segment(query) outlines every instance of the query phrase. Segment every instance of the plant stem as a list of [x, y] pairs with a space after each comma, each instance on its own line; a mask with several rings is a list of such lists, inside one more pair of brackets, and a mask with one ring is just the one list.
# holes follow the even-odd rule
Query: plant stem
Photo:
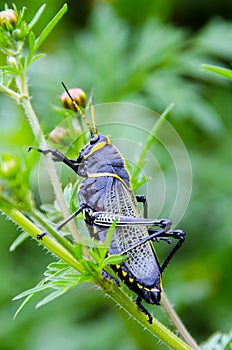
[[192, 349], [197, 350], [199, 350], [200, 349], [197, 344], [188, 331], [179, 317], [173, 308], [164, 292], [162, 292], [161, 304], [165, 310], [169, 318], [179, 333], [186, 342], [186, 343], [190, 345]]
[[[191, 348], [168, 329], [155, 319], [153, 319], [153, 323], [149, 324], [144, 314], [140, 312], [135, 304], [122, 289], [112, 285], [112, 281], [105, 279], [101, 279], [98, 285], [118, 304], [130, 315], [153, 335], [175, 350], [190, 350]], [[41, 242], [41, 244], [58, 257], [67, 263], [77, 271], [83, 273], [84, 271], [82, 265], [65, 248], [50, 238], [46, 235]], [[7, 216], [28, 233], [38, 242], [37, 235], [42, 232], [27, 218], [18, 210], [11, 207], [11, 205], [5, 202], [1, 209]]]
[[48, 233], [50, 233], [53, 238], [61, 245], [75, 258], [74, 246], [65, 238], [61, 235], [46, 222], [41, 215], [41, 213], [37, 213], [37, 211], [36, 210], [32, 210], [31, 214], [30, 212], [31, 217], [37, 221], [46, 231]]
[[41, 242], [37, 239], [37, 235], [41, 233], [41, 230], [37, 227], [26, 217], [19, 210], [15, 209], [8, 203], [5, 200], [1, 208], [1, 209], [7, 216], [24, 230], [28, 233], [38, 242], [39, 242], [51, 252], [61, 259], [66, 262], [72, 267], [76, 270], [81, 273], [83, 272], [83, 268], [81, 264], [73, 257], [67, 249], [49, 237], [48, 235], [44, 236]]
[[[35, 136], [39, 141], [39, 143], [43, 149], [47, 149], [47, 144], [41, 129], [37, 118], [33, 108], [31, 104], [30, 99], [28, 88], [27, 80], [26, 76], [23, 71], [22, 74], [17, 77], [16, 81], [19, 92], [21, 96], [21, 104], [23, 108], [25, 114], [31, 126], [33, 132]], [[64, 198], [61, 186], [55, 169], [54, 164], [50, 156], [45, 156], [45, 162], [53, 189], [61, 210], [65, 219], [69, 217], [70, 213]], [[68, 222], [68, 226], [75, 240], [80, 240], [80, 237], [77, 231], [76, 227], [72, 221]]]
[[140, 311], [138, 309], [136, 305], [128, 296], [122, 289], [115, 287], [108, 291], [105, 292], [131, 316], [131, 314], [138, 323], [139, 323], [154, 336], [163, 342], [172, 349], [177, 350], [191, 350], [191, 347], [173, 333], [167, 328], [163, 325], [157, 320], [153, 318], [153, 323], [149, 324], [144, 314]]

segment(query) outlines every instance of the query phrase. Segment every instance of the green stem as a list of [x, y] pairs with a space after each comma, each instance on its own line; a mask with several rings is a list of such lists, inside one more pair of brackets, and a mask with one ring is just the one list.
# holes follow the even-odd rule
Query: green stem
[[[167, 297], [163, 293], [162, 298], [162, 305], [171, 321], [177, 330], [189, 345], [191, 345], [193, 349], [199, 349], [199, 348], [194, 340], [189, 333], [172, 307]], [[139, 174], [141, 166], [142, 167], [143, 167], [147, 153], [155, 139], [157, 134], [162, 126], [167, 117], [168, 114], [173, 107], [173, 103], [172, 102], [165, 110], [161, 115], [155, 124], [146, 142], [144, 149], [141, 153], [138, 162], [138, 166], [133, 174], [133, 178], [137, 178]]]
[[172, 349], [177, 350], [191, 350], [192, 348], [163, 325], [157, 320], [153, 318], [153, 323], [149, 324], [144, 314], [138, 310], [136, 305], [128, 296], [122, 289], [115, 287], [110, 290], [106, 290], [106, 293], [118, 304], [131, 316], [131, 314], [138, 323], [139, 323], [154, 336], [163, 342]]
[[[179, 338], [168, 329], [155, 319], [153, 319], [153, 323], [151, 326], [147, 321], [145, 316], [138, 310], [134, 302], [132, 302], [122, 289], [118, 288], [114, 285], [113, 289], [110, 281], [103, 279], [100, 284], [100, 287], [118, 304], [130, 315], [132, 315], [135, 319], [138, 322], [144, 327], [153, 335], [175, 350], [188, 350], [192, 349]], [[42, 241], [41, 244], [58, 257], [67, 263], [76, 270], [81, 273], [83, 273], [83, 268], [81, 264], [64, 248], [54, 241], [47, 236], [45, 236]], [[38, 241], [36, 237], [42, 232], [29, 220], [20, 212], [18, 210], [10, 208], [11, 206], [5, 205], [2, 211], [12, 220], [16, 223], [27, 232], [35, 239]], [[109, 283], [111, 286], [109, 289]]]
[[46, 222], [41, 215], [41, 213], [37, 213], [37, 211], [36, 210], [32, 210], [30, 214], [32, 217], [34, 219], [45, 229], [47, 233], [50, 233], [53, 238], [61, 245], [75, 258], [75, 254], [74, 247], [70, 242], [61, 235]]
[[[97, 280], [97, 284], [118, 304], [130, 315], [153, 335], [175, 350], [190, 350], [191, 348], [157, 320], [153, 318], [153, 323], [149, 324], [144, 314], [140, 312], [135, 304], [122, 289], [112, 285], [112, 282], [106, 279]], [[83, 266], [77, 261], [72, 252], [68, 251], [66, 245], [63, 247], [63, 241], [60, 241], [60, 244], [55, 241], [47, 235], [45, 235], [40, 243], [58, 257], [64, 261], [80, 273], [84, 272]], [[7, 201], [4, 201], [1, 209], [7, 216], [28, 233], [38, 242], [37, 235], [42, 232], [27, 218], [18, 210], [13, 208]], [[93, 273], [93, 280], [95, 277]]]
[[[42, 148], [47, 148], [47, 144], [41, 129], [37, 118], [33, 108], [31, 104], [30, 99], [28, 88], [27, 80], [26, 76], [23, 71], [16, 79], [17, 86], [21, 97], [21, 104], [23, 108], [25, 114], [31, 126], [33, 132], [35, 136], [39, 141]], [[65, 218], [69, 218], [67, 217], [71, 216], [64, 198], [61, 186], [52, 159], [48, 156], [45, 157], [45, 162], [55, 195], [60, 207], [61, 211]], [[79, 235], [73, 222], [69, 221], [68, 226], [75, 240], [80, 240], [80, 235]]]
[[195, 341], [192, 337], [175, 311], [169, 301], [165, 293], [163, 291], [162, 293], [161, 304], [165, 310], [166, 313], [173, 324], [179, 333], [186, 342], [186, 343], [190, 345], [192, 349], [196, 350], [200, 350], [200, 349]]
[[0, 84], [0, 91], [1, 91], [5, 94], [12, 98], [13, 99], [18, 103], [20, 102], [20, 100], [21, 96], [17, 93], [11, 89], [4, 85]]
[[[40, 243], [50, 251], [58, 257], [64, 261], [76, 270], [81, 273], [83, 273], [83, 269], [82, 265], [78, 262], [70, 252], [66, 250], [66, 248], [62, 246], [47, 235], [45, 235]], [[1, 210], [13, 221], [34, 238], [38, 243], [37, 234], [41, 234], [41, 230], [38, 228], [27, 218], [18, 210], [11, 207], [11, 205], [5, 202], [2, 206]]]

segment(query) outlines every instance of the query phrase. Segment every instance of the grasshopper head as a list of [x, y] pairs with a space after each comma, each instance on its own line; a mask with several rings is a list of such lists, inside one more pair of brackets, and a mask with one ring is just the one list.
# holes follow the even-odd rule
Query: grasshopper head
[[111, 156], [113, 149], [116, 150], [112, 144], [111, 140], [106, 136], [98, 134], [94, 134], [91, 138], [90, 142], [85, 146], [81, 150], [77, 159], [77, 163], [79, 164], [77, 173], [81, 176], [87, 177], [88, 173], [92, 173], [99, 172], [99, 170], [107, 161]]

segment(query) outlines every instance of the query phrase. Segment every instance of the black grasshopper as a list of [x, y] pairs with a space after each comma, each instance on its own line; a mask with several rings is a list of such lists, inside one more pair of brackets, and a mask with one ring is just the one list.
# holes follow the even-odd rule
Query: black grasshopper
[[[76, 109], [85, 121], [88, 126], [91, 136], [89, 143], [82, 148], [76, 160], [69, 159], [57, 150], [53, 149], [37, 149], [44, 154], [51, 154], [54, 161], [63, 162], [84, 179], [78, 190], [80, 205], [77, 211], [57, 227], [58, 231], [72, 218], [82, 212], [90, 235], [104, 243], [109, 228], [117, 218], [115, 230], [108, 252], [110, 254], [125, 254], [129, 257], [123, 262], [112, 267], [116, 274], [137, 296], [135, 301], [140, 310], [148, 317], [148, 321], [152, 324], [152, 317], [142, 304], [142, 299], [151, 304], [159, 305], [161, 297], [161, 282], [162, 274], [171, 259], [184, 242], [185, 232], [181, 230], [170, 230], [171, 223], [169, 219], [146, 219], [147, 205], [145, 196], [136, 196], [133, 192], [129, 174], [123, 157], [107, 136], [98, 134], [92, 106], [92, 127], [70, 94], [65, 87], [67, 93]], [[176, 239], [177, 243], [160, 266], [152, 242], [163, 240], [171, 243], [170, 238]], [[143, 202], [145, 217], [142, 216], [138, 202]], [[107, 276], [104, 270], [102, 275]]]

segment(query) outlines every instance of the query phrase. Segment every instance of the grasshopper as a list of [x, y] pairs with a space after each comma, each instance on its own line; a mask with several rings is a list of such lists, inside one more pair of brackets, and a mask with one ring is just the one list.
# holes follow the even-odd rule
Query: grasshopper
[[[84, 178], [78, 190], [78, 195], [80, 202], [80, 206], [72, 215], [57, 226], [58, 232], [69, 221], [82, 212], [90, 235], [104, 243], [109, 227], [116, 221], [115, 229], [111, 243], [108, 250], [108, 254], [126, 254], [127, 258], [124, 262], [111, 266], [119, 278], [137, 295], [135, 301], [138, 307], [148, 317], [148, 322], [152, 324], [152, 316], [142, 303], [142, 299], [149, 304], [159, 305], [162, 291], [162, 274], [168, 264], [185, 240], [185, 232], [181, 230], [170, 230], [172, 222], [168, 219], [147, 219], [147, 202], [145, 196], [136, 196], [133, 191], [129, 174], [124, 158], [108, 137], [98, 133], [96, 123], [93, 104], [91, 104], [92, 126], [63, 83], [65, 89], [75, 108], [87, 125], [91, 136], [90, 142], [80, 150], [77, 159], [70, 159], [55, 149], [38, 149], [43, 155], [50, 154], [55, 162], [63, 162], [78, 175]], [[177, 240], [177, 242], [161, 265], [158, 260], [152, 242], [161, 240], [171, 243], [171, 239]], [[143, 202], [144, 214], [142, 215], [138, 202]], [[103, 270], [103, 276], [111, 278], [107, 273]], [[38, 238], [42, 239], [43, 233]]]

